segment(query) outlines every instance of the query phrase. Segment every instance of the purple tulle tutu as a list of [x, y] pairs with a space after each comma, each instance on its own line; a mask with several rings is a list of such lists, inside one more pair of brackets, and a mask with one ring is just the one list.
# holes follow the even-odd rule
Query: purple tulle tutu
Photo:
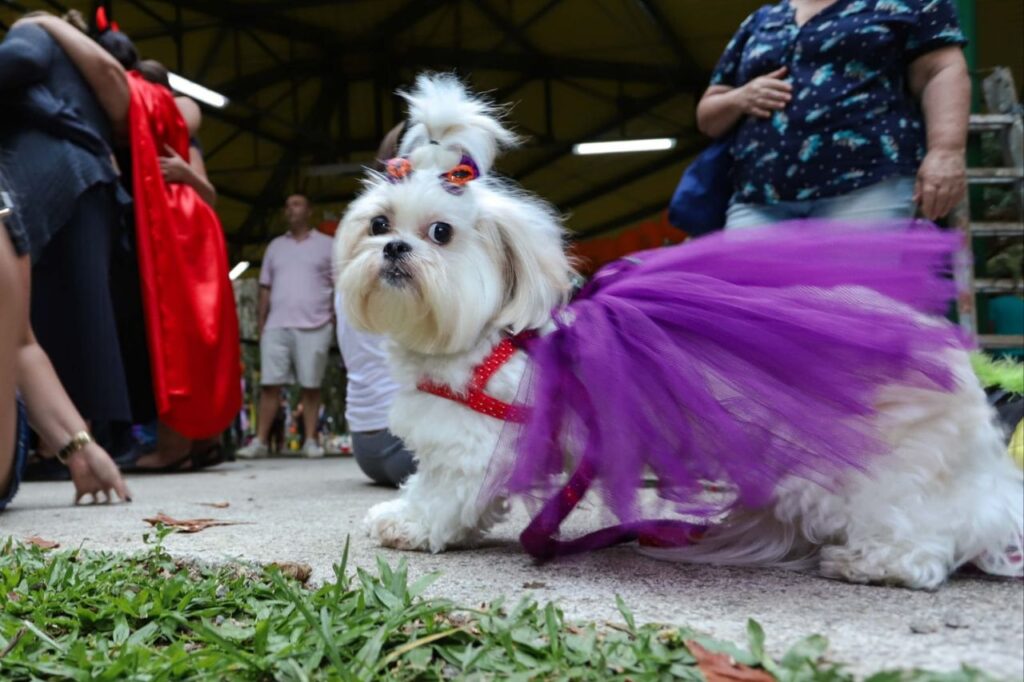
[[[571, 304], [555, 313], [556, 331], [527, 342], [533, 366], [520, 391], [531, 409], [525, 425], [509, 425], [495, 458], [487, 494], [514, 494], [541, 502], [539, 510], [521, 538], [526, 549], [540, 559], [635, 539], [658, 545], [678, 545], [691, 539], [705, 524], [734, 505], [757, 507], [770, 502], [779, 481], [797, 475], [829, 485], [842, 471], [862, 467], [886, 450], [873, 426], [874, 404], [880, 388], [897, 383], [949, 389], [953, 380], [935, 351], [965, 345], [953, 326], [914, 313], [942, 314], [955, 291], [948, 267], [962, 237], [927, 226], [867, 230], [832, 224], [805, 223], [752, 231], [718, 233], [675, 247], [640, 253], [603, 268]], [[569, 541], [558, 534], [562, 521], [589, 490], [612, 516], [609, 527]], [[707, 482], [723, 483], [733, 494], [707, 495]], [[659, 505], [653, 514], [646, 500], [653, 496]]]

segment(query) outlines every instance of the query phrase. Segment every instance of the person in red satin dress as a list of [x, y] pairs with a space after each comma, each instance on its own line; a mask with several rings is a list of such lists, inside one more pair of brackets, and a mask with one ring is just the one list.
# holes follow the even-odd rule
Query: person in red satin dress
[[162, 159], [190, 157], [189, 130], [170, 89], [147, 81], [139, 72], [128, 72], [131, 94], [128, 123], [131, 146], [133, 195], [135, 199], [136, 234], [142, 292], [157, 411], [162, 424], [189, 439], [202, 439], [217, 435], [231, 424], [241, 405], [240, 382], [240, 343], [234, 295], [228, 275], [228, 261], [222, 227], [213, 209], [190, 183], [165, 181]]
[[[239, 330], [233, 290], [228, 275], [228, 260], [222, 225], [209, 202], [216, 196], [205, 175], [193, 169], [189, 127], [166, 79], [166, 71], [156, 62], [139, 62], [126, 69], [130, 93], [128, 104], [100, 102], [106, 108], [117, 106], [119, 111], [107, 111], [113, 121], [124, 122], [115, 133], [130, 143], [130, 168], [121, 168], [130, 178], [134, 201], [135, 245], [154, 402], [161, 429], [157, 452], [141, 456], [130, 465], [136, 471], [173, 471], [195, 468], [211, 461], [207, 452], [216, 437], [230, 425], [241, 406]], [[54, 37], [76, 62], [75, 55], [104, 49], [83, 34], [64, 31]], [[82, 73], [96, 91], [103, 91], [103, 74]]]

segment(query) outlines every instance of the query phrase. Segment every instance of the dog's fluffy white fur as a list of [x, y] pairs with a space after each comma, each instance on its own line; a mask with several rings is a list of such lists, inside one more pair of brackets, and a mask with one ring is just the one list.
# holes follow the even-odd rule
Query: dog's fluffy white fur
[[[505, 510], [503, 501], [485, 502], [480, 493], [504, 423], [415, 387], [423, 379], [464, 392], [473, 371], [505, 333], [544, 327], [553, 307], [564, 301], [570, 289], [571, 264], [565, 254], [560, 219], [548, 205], [494, 178], [489, 172], [498, 150], [516, 141], [493, 106], [469, 94], [455, 77], [421, 75], [412, 93], [403, 93], [410, 106], [409, 126], [400, 148], [416, 170], [396, 185], [375, 174], [344, 216], [336, 240], [336, 266], [347, 315], [359, 327], [391, 337], [393, 370], [403, 387], [392, 408], [391, 428], [416, 454], [419, 469], [404, 485], [398, 498], [370, 508], [366, 521], [371, 538], [388, 547], [436, 552], [477, 541]], [[893, 448], [866, 473], [852, 472], [830, 490], [799, 478], [784, 481], [771, 508], [736, 511], [692, 549], [657, 551], [660, 558], [736, 564], [817, 565], [823, 574], [856, 582], [882, 582], [929, 589], [939, 586], [954, 569], [984, 553], [1001, 554], [1007, 544], [1018, 541], [1024, 521], [1024, 481], [1005, 452], [1002, 438], [964, 352], [947, 352], [959, 386], [951, 393], [893, 386], [880, 396], [878, 424]], [[486, 392], [501, 400], [513, 402], [528, 359], [520, 352], [490, 380]], [[444, 188], [437, 177], [456, 165], [463, 154], [473, 156], [482, 174], [457, 196]], [[385, 244], [403, 242], [401, 258], [384, 257]], [[436, 223], [450, 225], [451, 240], [438, 244]]]

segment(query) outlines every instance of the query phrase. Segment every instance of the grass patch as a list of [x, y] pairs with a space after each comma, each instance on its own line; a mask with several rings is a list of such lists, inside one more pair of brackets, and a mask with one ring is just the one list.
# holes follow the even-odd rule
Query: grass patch
[[[701, 648], [726, 653], [744, 666], [742, 674], [762, 677], [721, 677], [717, 680], [753, 680], [765, 678], [762, 669], [783, 681], [841, 682], [853, 679], [841, 667], [822, 658], [828, 643], [819, 636], [802, 641], [778, 662], [764, 654], [764, 632], [751, 620], [748, 643], [741, 647], [711, 640], [687, 629], [636, 624], [626, 605], [618, 601], [624, 624], [602, 626], [567, 622], [559, 608], [525, 601], [512, 607], [499, 601], [477, 608], [463, 608], [444, 600], [421, 598], [436, 574], [409, 583], [404, 561], [394, 568], [379, 560], [377, 575], [347, 567], [347, 550], [334, 569], [335, 580], [313, 590], [283, 576], [278, 569], [236, 565], [205, 567], [177, 561], [162, 548], [162, 530], [147, 553], [133, 557], [75, 551], [48, 552], [9, 541], [0, 551], [0, 678], [7, 680], [425, 680], [465, 679], [652, 680], [715, 680], [705, 661], [698, 664]], [[907, 671], [875, 675], [872, 682], [968, 681], [989, 679], [980, 673], [966, 670], [949, 676]]]

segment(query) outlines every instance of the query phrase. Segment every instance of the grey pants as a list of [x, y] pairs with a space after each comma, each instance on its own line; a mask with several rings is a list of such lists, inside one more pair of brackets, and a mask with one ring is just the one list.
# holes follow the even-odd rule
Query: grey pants
[[384, 485], [397, 486], [416, 470], [416, 463], [411, 452], [405, 448], [404, 443], [387, 429], [377, 431], [352, 433], [352, 449], [357, 463], [363, 472], [376, 483]]

